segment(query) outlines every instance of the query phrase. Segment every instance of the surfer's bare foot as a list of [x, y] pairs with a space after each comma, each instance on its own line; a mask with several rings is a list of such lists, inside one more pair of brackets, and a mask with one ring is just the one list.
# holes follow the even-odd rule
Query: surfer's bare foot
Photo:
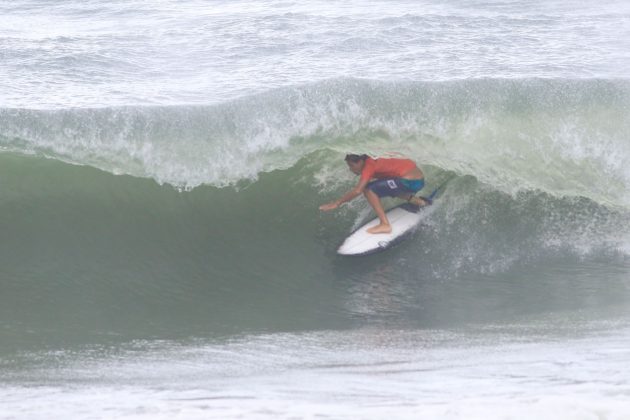
[[391, 233], [392, 230], [391, 225], [387, 224], [380, 224], [378, 225], [368, 229], [367, 230], [368, 233], [377, 234], [384, 234]]

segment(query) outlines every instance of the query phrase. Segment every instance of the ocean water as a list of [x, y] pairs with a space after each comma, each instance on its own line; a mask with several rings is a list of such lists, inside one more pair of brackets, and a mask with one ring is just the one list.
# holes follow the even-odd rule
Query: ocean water
[[[0, 3], [0, 418], [230, 418], [623, 419], [630, 417], [630, 5], [622, 0], [597, 5], [579, 1], [303, 1], [122, 1], [18, 0]], [[411, 238], [385, 253], [363, 258], [341, 258], [334, 251], [347, 234], [373, 214], [360, 198], [332, 213], [321, 213], [317, 206], [340, 196], [357, 182], [342, 160], [346, 152], [411, 157], [424, 169], [428, 190], [447, 181], [443, 195], [423, 213], [423, 221]]]

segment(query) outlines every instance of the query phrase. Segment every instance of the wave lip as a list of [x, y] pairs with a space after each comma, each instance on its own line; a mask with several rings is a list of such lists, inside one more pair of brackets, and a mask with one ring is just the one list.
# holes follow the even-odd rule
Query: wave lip
[[6, 151], [33, 153], [74, 163], [89, 165], [111, 172], [150, 178], [182, 188], [192, 188], [204, 184], [224, 186], [255, 179], [261, 173], [291, 167], [299, 160], [314, 152], [363, 151], [379, 155], [395, 152], [408, 155], [424, 164], [430, 164], [465, 175], [471, 175], [496, 188], [510, 193], [536, 189], [556, 195], [584, 196], [605, 204], [627, 208], [630, 204], [630, 121], [626, 118], [630, 105], [630, 82], [623, 80], [601, 80], [491, 79], [442, 82], [404, 82], [389, 83], [356, 79], [334, 79], [328, 81], [279, 89], [210, 106], [136, 107], [48, 110], [0, 109], [0, 147]]

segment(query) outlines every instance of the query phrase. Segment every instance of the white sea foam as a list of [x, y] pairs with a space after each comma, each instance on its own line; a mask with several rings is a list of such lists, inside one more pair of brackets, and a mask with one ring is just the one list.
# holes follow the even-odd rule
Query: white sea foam
[[557, 341], [549, 336], [530, 341], [508, 336], [485, 334], [470, 336], [437, 331], [411, 332], [380, 330], [358, 330], [350, 333], [325, 332], [293, 335], [277, 334], [246, 338], [223, 345], [172, 346], [167, 342], [155, 343], [141, 352], [136, 350], [102, 359], [94, 352], [42, 356], [55, 358], [59, 367], [31, 371], [34, 387], [5, 384], [0, 392], [5, 417], [36, 418], [171, 418], [175, 416], [190, 418], [313, 418], [320, 417], [377, 419], [382, 418], [459, 419], [527, 419], [532, 417], [559, 420], [594, 418], [617, 420], [630, 416], [630, 378], [625, 368], [630, 360], [627, 330]]
[[0, 4], [0, 37], [3, 59], [0, 63], [0, 102], [4, 107], [49, 108], [151, 105], [213, 104], [273, 88], [345, 76], [382, 80], [448, 80], [472, 78], [556, 78], [627, 77], [629, 26], [627, 18], [629, 3], [620, 0], [597, 4], [578, 2], [486, 2], [426, 1], [419, 3], [404, 1], [353, 1], [340, 4], [313, 0], [300, 4], [276, 0], [223, 2], [190, 1], [183, 4], [174, 0], [147, 2], [142, 0], [102, 3], [63, 0], [45, 4], [30, 0], [22, 0]]

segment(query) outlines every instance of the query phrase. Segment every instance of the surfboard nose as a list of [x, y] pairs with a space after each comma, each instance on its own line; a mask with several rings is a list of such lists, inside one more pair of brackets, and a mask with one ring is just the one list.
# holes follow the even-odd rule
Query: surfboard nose
[[354, 245], [351, 241], [347, 240], [350, 238], [348, 238], [341, 244], [337, 251], [338, 255], [356, 255], [356, 252], [353, 252]]

